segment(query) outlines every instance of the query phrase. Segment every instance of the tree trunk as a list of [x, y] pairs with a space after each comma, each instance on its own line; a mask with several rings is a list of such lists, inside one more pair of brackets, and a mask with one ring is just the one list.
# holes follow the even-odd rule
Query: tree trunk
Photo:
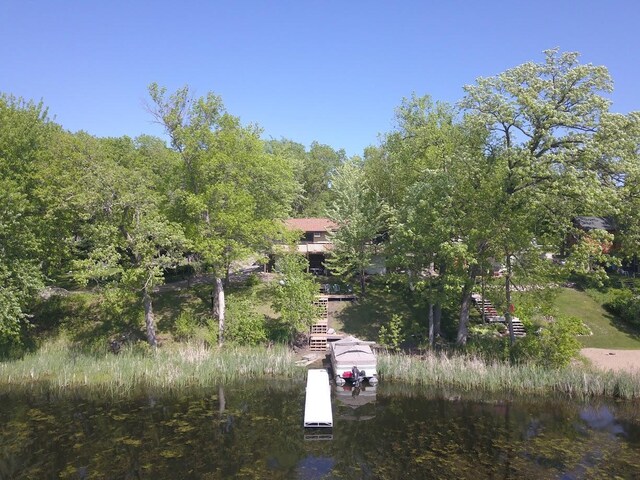
[[223, 282], [220, 277], [216, 276], [215, 279], [214, 302], [214, 311], [217, 315], [219, 330], [218, 341], [218, 345], [221, 346], [224, 340], [225, 306], [225, 300]]
[[469, 275], [463, 287], [460, 314], [459, 327], [456, 342], [457, 346], [465, 346], [467, 342], [470, 309], [471, 305], [471, 297], [477, 271], [476, 265], [469, 267]]
[[434, 335], [437, 339], [437, 337], [441, 336], [441, 329], [442, 307], [441, 301], [445, 296], [445, 275], [447, 266], [445, 262], [441, 262], [438, 266], [438, 274], [439, 278], [438, 285], [438, 300], [434, 306]]
[[442, 307], [440, 303], [436, 303], [434, 306], [434, 311], [433, 315], [434, 321], [434, 339], [440, 336], [441, 336], [441, 323], [442, 311]]
[[482, 273], [481, 282], [482, 280], [482, 285], [481, 298], [482, 302], [481, 306], [482, 322], [483, 324], [486, 323], [486, 311], [485, 307], [486, 285], [486, 279], [485, 277], [486, 269], [483, 268]]
[[147, 290], [145, 290], [143, 299], [145, 315], [145, 320], [147, 340], [152, 347], [157, 347], [157, 341], [154, 322], [154, 318], [152, 302], [151, 296]]
[[430, 348], [434, 347], [435, 336], [434, 323], [434, 305], [430, 301], [429, 306], [429, 311], [428, 315], [429, 325], [429, 336], [428, 334]]
[[505, 292], [507, 308], [506, 307], [505, 317], [507, 322], [509, 333], [510, 340], [510, 344], [512, 347], [515, 343], [515, 336], [513, 328], [513, 324], [511, 312], [511, 280], [512, 272], [511, 257], [508, 252], [506, 260], [507, 267], [507, 271], [505, 279]]
[[456, 342], [456, 346], [465, 346], [467, 342], [470, 307], [471, 303], [471, 291], [472, 289], [468, 282], [467, 282], [463, 288], [461, 305], [460, 312], [459, 325]]
[[361, 296], [364, 297], [365, 295], [366, 285], [366, 281], [365, 272], [363, 268], [360, 272], [360, 284]]
[[228, 264], [225, 270], [224, 287], [227, 288], [229, 287], [230, 283], [230, 267]]

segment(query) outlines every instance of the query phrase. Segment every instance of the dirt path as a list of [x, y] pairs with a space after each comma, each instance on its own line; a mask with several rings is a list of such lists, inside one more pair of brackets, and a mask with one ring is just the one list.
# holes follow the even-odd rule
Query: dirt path
[[593, 348], [585, 348], [581, 350], [581, 354], [590, 360], [595, 366], [604, 370], [623, 371], [640, 373], [640, 350], [621, 350]]

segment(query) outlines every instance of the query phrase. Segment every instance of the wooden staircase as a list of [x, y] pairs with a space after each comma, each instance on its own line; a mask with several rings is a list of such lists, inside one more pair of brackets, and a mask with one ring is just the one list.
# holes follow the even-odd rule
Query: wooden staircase
[[[482, 316], [482, 314], [484, 309], [484, 315], [487, 322], [492, 323], [501, 323], [508, 326], [505, 317], [499, 315], [494, 305], [480, 294], [474, 293], [472, 297], [475, 307]], [[516, 337], [522, 337], [526, 336], [526, 331], [523, 324], [518, 317], [512, 316], [512, 323], [514, 335]]]
[[309, 346], [311, 351], [325, 351], [327, 348], [328, 320], [328, 297], [324, 296], [318, 296], [316, 300], [312, 303], [318, 308], [319, 313], [315, 323], [311, 325], [310, 329]]

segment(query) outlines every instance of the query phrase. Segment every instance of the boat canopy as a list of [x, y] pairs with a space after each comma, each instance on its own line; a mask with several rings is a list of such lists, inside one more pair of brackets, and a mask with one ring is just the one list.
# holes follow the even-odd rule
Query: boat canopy
[[370, 346], [373, 342], [363, 341], [351, 336], [338, 341], [334, 342], [332, 346], [335, 359], [341, 363], [346, 363], [356, 365], [371, 362], [372, 359], [375, 358]]

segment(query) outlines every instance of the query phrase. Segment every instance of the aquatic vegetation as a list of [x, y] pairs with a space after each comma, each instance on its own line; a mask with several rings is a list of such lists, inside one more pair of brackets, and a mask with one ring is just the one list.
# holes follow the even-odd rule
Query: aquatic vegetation
[[20, 360], [0, 363], [0, 385], [11, 390], [29, 386], [44, 385], [50, 390], [57, 391], [87, 388], [113, 394], [126, 394], [145, 388], [165, 390], [183, 389], [190, 387], [209, 386], [255, 378], [273, 377], [278, 378], [304, 378], [304, 371], [296, 366], [294, 353], [284, 347], [264, 348], [235, 347], [221, 349], [208, 347], [200, 343], [188, 343], [155, 350], [136, 347], [125, 348], [118, 354], [107, 353], [96, 355], [75, 351], [69, 343], [61, 339], [44, 345], [38, 352], [26, 356]]
[[[125, 395], [152, 390], [167, 392], [260, 379], [272, 379], [276, 381], [303, 382], [307, 370], [296, 365], [296, 355], [284, 346], [265, 347], [243, 347], [213, 348], [197, 342], [172, 345], [155, 350], [142, 343], [124, 348], [117, 355], [112, 353], [92, 354], [76, 350], [71, 342], [63, 338], [45, 344], [39, 351], [19, 360], [0, 363], [0, 390], [9, 391], [36, 390], [52, 393], [72, 392], [83, 390], [96, 394]], [[462, 392], [472, 391], [543, 395], [556, 393], [578, 398], [595, 397], [608, 397], [628, 399], [640, 399], [640, 374], [604, 372], [578, 365], [560, 369], [548, 369], [534, 363], [515, 364], [486, 361], [474, 356], [437, 354], [429, 352], [420, 355], [379, 353], [378, 367], [383, 383], [401, 383], [421, 388], [448, 388]]]
[[634, 374], [618, 372], [604, 372], [580, 366], [572, 366], [556, 369], [543, 368], [535, 363], [511, 364], [499, 362], [488, 362], [476, 357], [460, 355], [448, 356], [443, 354], [429, 353], [419, 356], [383, 353], [378, 357], [378, 369], [384, 381], [400, 380], [410, 384], [436, 387], [447, 386], [464, 391], [479, 390], [490, 392], [511, 392], [521, 394], [532, 394], [560, 393], [579, 398], [598, 396], [632, 399], [640, 398], [640, 374]]

